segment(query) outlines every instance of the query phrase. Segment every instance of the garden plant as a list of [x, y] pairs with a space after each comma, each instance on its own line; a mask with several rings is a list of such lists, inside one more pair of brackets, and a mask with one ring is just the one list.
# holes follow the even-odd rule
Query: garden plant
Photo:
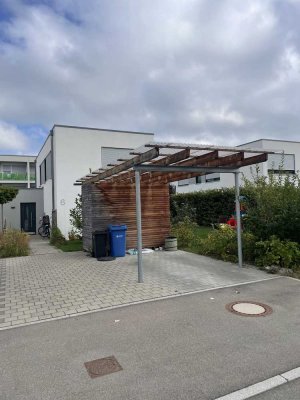
[[[272, 266], [272, 271], [283, 269], [300, 275], [300, 178], [298, 174], [288, 175], [280, 172], [276, 174], [270, 173], [268, 177], [261, 176], [257, 168], [251, 179], [243, 179], [243, 186], [241, 192], [247, 212], [243, 220], [243, 231], [242, 236], [244, 261], [256, 265], [261, 268]], [[230, 189], [223, 189], [175, 195], [171, 195], [172, 233], [177, 236], [179, 248], [233, 262], [237, 262], [237, 249], [236, 230], [223, 223], [233, 212], [234, 208], [234, 191]], [[203, 225], [214, 227], [203, 231]]]

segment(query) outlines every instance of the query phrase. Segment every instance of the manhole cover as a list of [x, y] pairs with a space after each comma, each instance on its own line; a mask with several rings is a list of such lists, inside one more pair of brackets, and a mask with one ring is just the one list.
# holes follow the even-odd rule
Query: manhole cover
[[271, 314], [273, 311], [271, 307], [262, 303], [250, 301], [235, 301], [237, 302], [230, 303], [226, 305], [226, 309], [229, 311], [238, 315], [247, 316], [251, 316], [255, 317], [264, 316]]
[[110, 356], [108, 357], [87, 362], [84, 363], [84, 364], [90, 377], [94, 378], [106, 375], [112, 373], [120, 371], [123, 369], [114, 356]]

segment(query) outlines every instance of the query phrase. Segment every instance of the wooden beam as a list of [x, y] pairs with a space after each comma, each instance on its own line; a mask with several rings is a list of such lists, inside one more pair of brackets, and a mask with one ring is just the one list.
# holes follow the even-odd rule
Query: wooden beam
[[242, 151], [250, 153], [255, 153], [259, 154], [264, 153], [276, 153], [274, 152], [276, 151], [251, 148], [243, 147], [244, 146], [234, 147], [221, 146], [209, 145], [185, 144], [186, 143], [179, 144], [181, 143], [172, 143], [157, 142], [153, 143], [150, 143], [143, 146], [148, 147], [155, 147], [161, 149], [167, 148], [170, 149], [177, 149], [188, 148], [192, 150], [206, 150], [230, 152], [238, 152]]
[[[203, 163], [204, 157], [201, 162], [198, 158], [198, 163], [191, 165], [184, 165], [180, 162], [181, 166], [188, 166], [209, 167], [213, 167], [211, 168], [227, 166], [239, 167], [235, 164], [244, 160], [244, 152], [239, 152], [241, 153], [233, 154], [228, 156], [222, 157], [215, 159], [211, 159], [204, 162]], [[188, 173], [182, 172], [184, 173], [177, 173], [161, 174], [160, 172], [161, 178], [158, 174], [154, 177], [158, 180], [167, 180], [168, 182], [172, 182], [185, 179], [188, 179], [199, 176], [203, 175], [206, 173], [201, 174], [197, 173]], [[164, 177], [161, 175], [167, 175]]]
[[[140, 155], [144, 153], [142, 152], [133, 151], [128, 154], [132, 155]], [[159, 156], [165, 157], [170, 155], [170, 153], [162, 153], [160, 152]]]
[[90, 179], [89, 183], [93, 182], [93, 183], [119, 173], [123, 171], [131, 168], [135, 165], [141, 164], [145, 162], [147, 162], [159, 156], [159, 149], [155, 147], [148, 151], [125, 162], [115, 166], [101, 173], [95, 177]]
[[[223, 159], [223, 163], [219, 165], [220, 167], [225, 166], [237, 168], [239, 168], [247, 166], [256, 164], [267, 161], [268, 157], [268, 154], [264, 153], [259, 155], [254, 156], [245, 158], [241, 157], [242, 153], [242, 152], [235, 155], [233, 155], [220, 158], [220, 163], [222, 159], [226, 158], [225, 163]], [[188, 173], [186, 174], [173, 174], [173, 176], [169, 176], [169, 174], [166, 174], [165, 181], [169, 183], [185, 179], [190, 179], [199, 176], [203, 175], [205, 174]], [[233, 163], [233, 156], [235, 156], [236, 159]], [[158, 180], [160, 179], [153, 180], [155, 181], [161, 181], [164, 179]], [[240, 158], [241, 159], [237, 159], [238, 158], [238, 154], [240, 154]]]
[[[214, 151], [209, 153], [208, 153], [198, 156], [192, 158], [188, 160], [183, 160], [182, 162], [178, 162], [175, 166], [191, 166], [189, 167], [196, 166], [208, 166], [205, 164], [209, 161], [213, 161], [217, 159], [218, 159], [218, 151]], [[166, 179], [173, 176], [174, 174], [178, 175], [178, 173], [170, 173], [152, 172], [151, 175], [151, 179], [157, 179], [158, 181]]]
[[237, 163], [237, 165], [236, 165], [238, 168], [251, 165], [258, 164], [264, 162], [268, 160], [268, 154], [266, 153], [264, 153], [259, 155], [248, 157], [246, 158]]
[[[177, 152], [166, 157], [158, 160], [154, 160], [151, 164], [152, 165], [169, 165], [173, 164], [190, 157], [190, 150], [188, 149], [184, 149], [183, 151]], [[112, 183], [124, 181], [132, 179], [134, 179], [134, 171], [130, 171], [121, 175], [120, 175], [114, 179], [113, 177], [110, 181], [112, 182]], [[142, 174], [142, 176], [146, 175], [150, 177], [150, 173], [144, 173], [146, 174]]]

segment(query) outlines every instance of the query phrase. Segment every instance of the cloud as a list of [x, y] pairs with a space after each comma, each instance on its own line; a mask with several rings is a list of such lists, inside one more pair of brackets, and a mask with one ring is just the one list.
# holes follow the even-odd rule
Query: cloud
[[[55, 123], [129, 130], [154, 131], [161, 140], [206, 141], [237, 144], [261, 137], [299, 139], [300, 47], [300, 2], [293, 0], [282, 2], [278, 0], [180, 0], [153, 0], [120, 2], [115, 0], [90, 1], [72, 0], [33, 1], [5, 0], [8, 18], [0, 19], [0, 118], [4, 121], [14, 121], [16, 127], [35, 125], [50, 128]], [[33, 143], [32, 133], [26, 132], [29, 142]]]
[[0, 121], [0, 150], [2, 154], [7, 151], [7, 152], [16, 151], [19, 153], [26, 151], [29, 145], [28, 140], [25, 134], [13, 125], [2, 121]]

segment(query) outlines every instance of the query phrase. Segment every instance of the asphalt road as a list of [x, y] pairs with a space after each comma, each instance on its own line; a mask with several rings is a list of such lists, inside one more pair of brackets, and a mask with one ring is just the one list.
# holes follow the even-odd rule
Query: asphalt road
[[[300, 281], [284, 278], [280, 278], [267, 281], [152, 302], [19, 328], [0, 332], [0, 375], [1, 400], [88, 400], [92, 399], [111, 400], [151, 400], [177, 399], [202, 400], [213, 399], [300, 366]], [[235, 315], [225, 310], [225, 305], [236, 300], [260, 301], [271, 306], [274, 312], [267, 317], [244, 317]], [[94, 379], [90, 378], [84, 366], [84, 362], [105, 357], [115, 355], [124, 370]], [[296, 382], [274, 390], [288, 390], [300, 384]], [[257, 397], [258, 400], [276, 399], [276, 397]], [[293, 397], [284, 396], [284, 400], [298, 400]]]

